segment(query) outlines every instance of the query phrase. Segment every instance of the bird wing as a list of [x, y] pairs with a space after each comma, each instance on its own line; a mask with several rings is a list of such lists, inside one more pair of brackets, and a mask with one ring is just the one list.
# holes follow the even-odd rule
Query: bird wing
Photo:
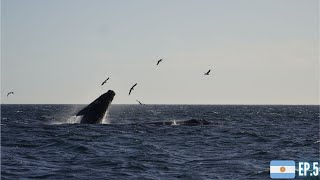
[[133, 90], [133, 87], [132, 87], [129, 92], [129, 96], [130, 95], [132, 90]]
[[210, 69], [207, 73], [209, 74], [211, 70]]
[[101, 85], [105, 84], [109, 79], [109, 76], [106, 80], [105, 79]]
[[136, 84], [132, 86], [129, 92], [129, 96], [130, 95], [132, 90], [134, 90], [134, 88], [137, 84], [136, 82]]

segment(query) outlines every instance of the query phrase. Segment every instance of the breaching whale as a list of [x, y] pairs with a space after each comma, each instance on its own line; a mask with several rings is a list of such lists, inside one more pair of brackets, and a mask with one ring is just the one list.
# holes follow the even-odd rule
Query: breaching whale
[[[115, 91], [110, 90], [106, 93], [105, 93], [98, 98], [80, 111], [75, 115], [78, 116], [82, 116], [80, 123], [85, 124], [101, 124], [107, 110], [113, 99], [115, 95]], [[206, 125], [210, 124], [210, 122], [206, 120], [200, 119], [193, 119], [189, 120], [181, 120], [154, 122], [147, 123], [145, 124], [156, 125], [187, 125], [191, 126], [202, 125]]]
[[82, 116], [80, 123], [85, 124], [101, 124], [102, 122], [102, 120], [105, 114], [115, 95], [115, 92], [111, 90], [110, 90], [106, 93], [105, 93], [98, 98], [90, 104], [77, 113], [76, 116]]

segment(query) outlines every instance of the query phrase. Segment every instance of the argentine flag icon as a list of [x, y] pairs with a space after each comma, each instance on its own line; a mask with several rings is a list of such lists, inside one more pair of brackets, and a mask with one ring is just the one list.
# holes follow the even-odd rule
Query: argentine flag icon
[[273, 179], [291, 179], [295, 178], [295, 162], [291, 160], [272, 160], [270, 163], [270, 177]]

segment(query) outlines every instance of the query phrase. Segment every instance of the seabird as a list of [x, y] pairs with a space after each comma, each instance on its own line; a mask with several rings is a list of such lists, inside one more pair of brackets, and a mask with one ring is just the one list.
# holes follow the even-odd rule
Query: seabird
[[104, 81], [102, 82], [101, 86], [105, 84], [107, 81], [108, 79], [109, 81], [109, 77]]
[[7, 95], [7, 98], [10, 94], [14, 94], [14, 92], [9, 92]]
[[138, 84], [136, 82], [136, 84], [132, 86], [129, 92], [129, 96], [131, 93], [133, 89], [134, 91], [134, 87]]
[[143, 105], [143, 103], [139, 102], [141, 101], [135, 100], [141, 105]]
[[209, 75], [209, 74], [211, 70], [210, 68], [209, 71], [203, 74], [205, 75]]
[[159, 60], [158, 60], [156, 65], [159, 65], [160, 62], [162, 62], [162, 59], [161, 59]]

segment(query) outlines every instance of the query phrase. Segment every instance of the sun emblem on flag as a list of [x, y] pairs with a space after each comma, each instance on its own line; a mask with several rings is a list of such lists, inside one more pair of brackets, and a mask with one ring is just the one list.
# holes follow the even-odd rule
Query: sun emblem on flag
[[281, 168], [280, 166], [280, 172], [283, 172], [281, 173], [285, 172], [286, 168], [282, 166]]

